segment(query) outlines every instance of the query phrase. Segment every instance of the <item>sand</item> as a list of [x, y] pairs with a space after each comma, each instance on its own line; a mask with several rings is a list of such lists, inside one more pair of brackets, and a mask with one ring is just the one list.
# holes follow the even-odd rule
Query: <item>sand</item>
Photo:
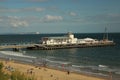
[[31, 76], [31, 75], [35, 76], [36, 80], [108, 80], [106, 79], [101, 78], [90, 76], [89, 76], [81, 74], [71, 73], [69, 74], [65, 71], [63, 71], [52, 69], [41, 67], [37, 67], [27, 64], [23, 64], [16, 62], [10, 61], [6, 63], [5, 61], [1, 60], [0, 61], [1, 62], [5, 63], [4, 64], [4, 66], [10, 66], [14, 68], [15, 70], [19, 70], [21, 72]]

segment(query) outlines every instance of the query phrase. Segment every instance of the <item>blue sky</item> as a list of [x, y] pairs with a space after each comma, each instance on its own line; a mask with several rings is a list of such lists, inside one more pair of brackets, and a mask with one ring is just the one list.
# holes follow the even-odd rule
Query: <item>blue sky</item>
[[50, 33], [65, 33], [71, 31], [69, 32], [82, 33], [89, 33], [104, 32], [105, 27], [107, 27], [109, 32], [120, 32], [120, 0], [0, 0], [0, 34], [9, 33], [27, 33], [31, 32]]

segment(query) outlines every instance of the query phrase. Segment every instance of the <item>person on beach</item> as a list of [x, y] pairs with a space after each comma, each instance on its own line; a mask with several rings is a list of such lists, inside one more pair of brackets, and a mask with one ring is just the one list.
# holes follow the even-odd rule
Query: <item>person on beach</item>
[[64, 64], [62, 64], [62, 67], [64, 71]]
[[32, 74], [33, 73], [31, 69], [30, 74]]
[[50, 75], [50, 77], [53, 77], [53, 75]]
[[67, 72], [68, 76], [70, 73], [69, 69]]

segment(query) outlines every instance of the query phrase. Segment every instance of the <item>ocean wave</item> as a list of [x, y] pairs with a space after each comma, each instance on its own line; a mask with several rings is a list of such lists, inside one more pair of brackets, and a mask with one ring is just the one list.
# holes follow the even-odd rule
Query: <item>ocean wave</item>
[[84, 66], [72, 65], [72, 67], [81, 68], [85, 68], [87, 66]]
[[98, 69], [98, 67], [97, 66], [87, 65], [72, 65], [72, 67], [80, 68], [84, 68], [93, 69]]
[[102, 64], [98, 65], [98, 67], [103, 68], [108, 68], [108, 66], [104, 65], [100, 65]]
[[99, 73], [89, 72], [85, 71], [87, 72], [84, 71], [84, 73], [94, 75], [105, 76], [109, 76], [109, 75], [101, 73]]
[[114, 72], [119, 71], [113, 68], [109, 68], [109, 66], [103, 65], [94, 66], [88, 65], [72, 65], [73, 68], [76, 69], [84, 70], [89, 71], [101, 71], [110, 72]]
[[100, 72], [93, 72], [88, 69], [89, 70], [83, 70], [80, 68], [89, 68], [87, 67], [92, 68], [96, 66], [84, 66], [72, 65], [71, 71], [74, 72], [84, 73], [87, 74], [94, 75], [105, 76], [109, 76]]
[[22, 54], [24, 53], [10, 51], [0, 51], [0, 53], [6, 55], [11, 56], [22, 57], [31, 58], [35, 58], [37, 57], [24, 55]]
[[61, 64], [67, 64], [65, 65], [70, 64], [70, 62], [66, 62], [60, 61], [55, 61], [48, 59], [45, 60], [52, 63]]
[[120, 76], [120, 72], [115, 72], [115, 74], [119, 74]]
[[45, 58], [49, 59], [53, 59], [57, 57], [49, 56], [48, 56]]

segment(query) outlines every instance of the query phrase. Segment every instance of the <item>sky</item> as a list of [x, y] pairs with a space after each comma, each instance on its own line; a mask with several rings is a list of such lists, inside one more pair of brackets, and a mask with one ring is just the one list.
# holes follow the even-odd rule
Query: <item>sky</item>
[[105, 27], [107, 27], [108, 32], [120, 32], [120, 0], [0, 0], [0, 34], [9, 33], [29, 33], [33, 32], [48, 33], [65, 33], [69, 32], [78, 33], [101, 33], [105, 31]]

